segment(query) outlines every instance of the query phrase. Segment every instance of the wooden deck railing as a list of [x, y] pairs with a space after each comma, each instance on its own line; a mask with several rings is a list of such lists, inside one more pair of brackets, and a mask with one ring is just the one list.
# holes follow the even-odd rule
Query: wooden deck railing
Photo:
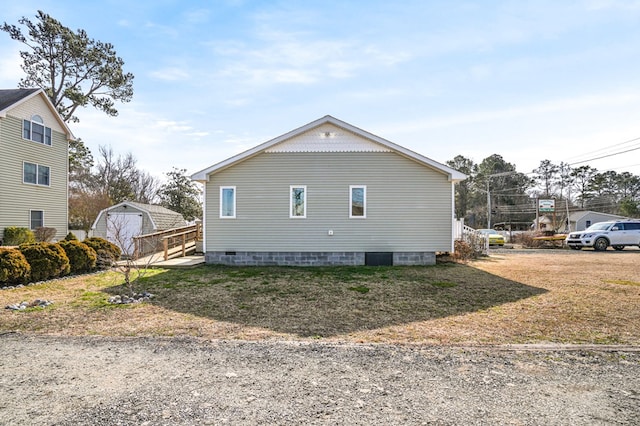
[[195, 248], [195, 242], [202, 239], [202, 228], [201, 224], [187, 226], [133, 237], [135, 248], [134, 257], [138, 258], [155, 253], [163, 252], [165, 261], [172, 255], [178, 253], [184, 257], [189, 249]]

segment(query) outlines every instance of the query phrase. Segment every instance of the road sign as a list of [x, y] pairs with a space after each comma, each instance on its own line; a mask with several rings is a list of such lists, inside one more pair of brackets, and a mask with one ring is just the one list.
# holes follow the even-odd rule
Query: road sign
[[553, 199], [539, 199], [538, 202], [538, 208], [540, 212], [554, 212], [555, 210], [555, 200]]

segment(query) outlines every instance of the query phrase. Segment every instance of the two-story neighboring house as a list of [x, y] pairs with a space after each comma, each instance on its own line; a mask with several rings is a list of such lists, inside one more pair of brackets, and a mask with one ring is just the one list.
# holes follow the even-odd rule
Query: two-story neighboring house
[[57, 229], [55, 240], [62, 240], [68, 232], [68, 142], [74, 138], [71, 132], [42, 89], [10, 89], [0, 91], [0, 240], [6, 227], [14, 226], [35, 229], [43, 226]]

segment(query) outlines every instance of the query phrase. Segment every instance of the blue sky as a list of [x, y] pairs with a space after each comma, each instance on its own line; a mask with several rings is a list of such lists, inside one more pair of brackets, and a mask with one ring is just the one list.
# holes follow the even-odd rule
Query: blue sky
[[[498, 153], [522, 172], [528, 173], [544, 159], [573, 163], [625, 150], [633, 151], [585, 163], [602, 170], [640, 172], [640, 141], [630, 141], [640, 136], [640, 0], [535, 1], [338, 1], [148, 0], [109, 1], [23, 0], [3, 6], [2, 20], [15, 25], [22, 15], [34, 20], [38, 8], [73, 29], [83, 28], [92, 38], [111, 43], [135, 77], [133, 102], [117, 105], [121, 115], [114, 118], [89, 108], [77, 112], [81, 123], [70, 125], [75, 135], [82, 138], [96, 156], [99, 145], [111, 146], [116, 153], [132, 152], [141, 168], [160, 178], [173, 167], [186, 168], [190, 174], [328, 114], [443, 163], [460, 154], [477, 161]], [[0, 32], [0, 88], [14, 88], [22, 75], [19, 53], [21, 45]]]

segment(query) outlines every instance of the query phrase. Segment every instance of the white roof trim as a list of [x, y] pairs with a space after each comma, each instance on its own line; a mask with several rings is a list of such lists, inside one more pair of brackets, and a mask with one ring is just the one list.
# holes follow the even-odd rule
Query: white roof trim
[[569, 214], [570, 221], [576, 222], [591, 214], [595, 214], [605, 216], [610, 218], [610, 220], [614, 220], [625, 219], [627, 216], [623, 216], [612, 214], [600, 212], [588, 210], [584, 210], [580, 211], [576, 211]]
[[456, 182], [466, 179], [466, 175], [454, 169], [430, 159], [403, 147], [337, 119], [329, 115], [321, 118], [241, 153], [191, 175], [191, 179], [196, 181], [203, 182], [208, 181], [210, 175], [266, 151], [275, 145], [299, 135], [324, 124], [329, 123], [342, 128], [378, 144], [397, 153], [442, 173], [447, 174], [450, 181]]
[[120, 203], [101, 210], [93, 224], [91, 229], [95, 230], [98, 223], [104, 213], [108, 213], [109, 211], [126, 205], [127, 206], [141, 211], [146, 213], [152, 225], [152, 228], [156, 231], [157, 227], [153, 218], [153, 217], [147, 209], [142, 208], [127, 201], [125, 201]]
[[6, 107], [4, 110], [0, 111], [0, 117], [5, 117], [7, 112], [8, 111], [18, 105], [29, 100], [34, 97], [40, 95], [47, 105], [51, 111], [58, 122], [65, 131], [68, 140], [77, 140], [73, 134], [68, 126], [64, 121], [48, 97], [42, 89], [38, 89], [38, 90], [29, 95], [22, 98], [16, 102]]

